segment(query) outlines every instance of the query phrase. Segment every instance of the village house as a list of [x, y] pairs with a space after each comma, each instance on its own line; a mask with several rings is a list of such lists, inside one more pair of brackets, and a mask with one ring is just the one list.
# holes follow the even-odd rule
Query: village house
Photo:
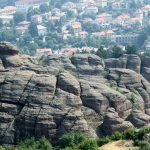
[[117, 25], [123, 25], [128, 22], [128, 21], [130, 18], [131, 17], [127, 14], [123, 14], [119, 16], [112, 21], [112, 24]]
[[146, 42], [144, 45], [144, 46], [146, 50], [146, 51], [150, 51], [150, 42]]
[[143, 11], [144, 15], [144, 17], [147, 17], [150, 11], [150, 5], [145, 5], [141, 10]]
[[77, 48], [67, 47], [69, 48], [64, 48], [60, 49], [59, 54], [62, 54], [69, 55], [69, 56], [78, 51], [78, 48]]
[[143, 25], [143, 19], [142, 19], [138, 17], [133, 17], [135, 18], [130, 18], [128, 21], [128, 25], [136, 25], [137, 24], [141, 26]]
[[16, 11], [16, 7], [12, 6], [7, 6], [2, 9], [0, 9], [0, 14], [3, 15], [13, 15]]
[[45, 36], [47, 33], [47, 28], [46, 27], [41, 25], [37, 25], [38, 35], [41, 36]]
[[82, 11], [85, 10], [86, 7], [88, 7], [88, 5], [84, 3], [77, 3], [77, 9], [78, 11]]
[[115, 33], [115, 32], [111, 30], [105, 30], [101, 32], [95, 32], [91, 34], [98, 37], [112, 38], [113, 35], [114, 37]]
[[51, 16], [49, 19], [52, 23], [54, 26], [58, 23], [60, 22], [60, 17], [56, 16]]
[[21, 21], [23, 22], [19, 22], [18, 25], [18, 26], [23, 27], [29, 27], [30, 23], [29, 21]]
[[112, 21], [112, 15], [107, 13], [104, 13], [97, 15], [96, 21], [99, 22], [100, 21], [101, 22], [102, 21], [104, 23], [108, 23]]
[[115, 42], [116, 44], [127, 45], [132, 44], [136, 44], [138, 40], [139, 35], [137, 34], [127, 34], [123, 35], [114, 35], [112, 39], [114, 43]]
[[79, 22], [73, 22], [71, 25], [71, 30], [74, 34], [78, 33], [82, 31], [81, 23]]
[[62, 5], [62, 9], [65, 10], [76, 9], [76, 4], [72, 2], [67, 2]]
[[96, 4], [95, 0], [81, 0], [80, 2], [84, 3], [85, 4], [89, 7], [94, 6], [96, 6]]
[[43, 48], [41, 49], [37, 49], [36, 52], [36, 56], [39, 57], [48, 55], [52, 54], [52, 49], [50, 48]]
[[87, 53], [96, 52], [98, 49], [99, 48], [89, 47], [86, 46], [79, 49], [81, 50], [78, 51], [85, 53], [83, 52]]
[[78, 33], [78, 37], [79, 37], [83, 39], [87, 37], [88, 33], [86, 31], [82, 31]]
[[84, 14], [88, 15], [92, 15], [90, 14], [95, 15], [98, 13], [98, 8], [95, 6], [90, 6], [92, 7], [87, 7], [85, 10]]
[[135, 10], [134, 17], [138, 18], [137, 17], [141, 19], [145, 18], [144, 17], [144, 14], [142, 10], [140, 9], [139, 8], [136, 12]]
[[18, 28], [17, 26], [15, 30], [17, 34], [22, 35], [26, 33], [27, 31], [28, 33], [28, 27], [24, 26], [19, 26]]
[[63, 40], [65, 40], [72, 36], [69, 32], [68, 30], [63, 30], [61, 34], [59, 35], [61, 36]]
[[13, 15], [0, 15], [0, 19], [1, 19], [3, 24], [11, 24], [13, 21]]
[[59, 17], [61, 21], [66, 19], [66, 13], [64, 12], [59, 12], [61, 13], [57, 13], [56, 16], [57, 17]]
[[112, 3], [112, 10], [118, 10], [122, 9], [122, 5], [121, 1], [116, 1]]
[[42, 23], [43, 19], [42, 21], [42, 15], [34, 15], [31, 17], [31, 21], [38, 23], [38, 24]]
[[33, 9], [41, 7], [39, 6], [44, 3], [49, 4], [49, 0], [19, 0], [15, 2], [15, 6], [17, 11], [21, 12], [25, 12], [26, 13], [31, 6]]
[[108, 6], [108, 0], [96, 0], [96, 5], [101, 8], [104, 8]]

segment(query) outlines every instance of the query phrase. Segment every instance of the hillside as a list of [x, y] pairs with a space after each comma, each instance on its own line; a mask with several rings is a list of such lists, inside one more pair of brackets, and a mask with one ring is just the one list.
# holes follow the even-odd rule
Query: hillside
[[100, 135], [109, 135], [117, 131], [123, 131], [132, 127], [142, 127], [150, 124], [150, 77], [150, 59], [148, 56], [142, 63], [139, 57], [135, 55], [125, 55], [118, 59], [110, 59], [104, 60], [93, 54], [75, 54], [70, 58], [63, 56], [50, 55], [39, 60], [18, 55], [18, 49], [8, 43], [1, 42], [0, 45], [0, 129], [0, 143], [5, 144], [13, 144], [18, 142], [23, 138], [35, 136], [37, 138], [44, 136], [50, 140], [57, 141], [59, 137], [68, 132], [75, 131], [80, 131], [94, 138]]

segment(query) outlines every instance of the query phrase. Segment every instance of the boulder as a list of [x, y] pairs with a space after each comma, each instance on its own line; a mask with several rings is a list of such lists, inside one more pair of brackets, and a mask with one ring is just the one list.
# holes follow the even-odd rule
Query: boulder
[[20, 52], [19, 51], [15, 46], [8, 42], [0, 42], [0, 54], [1, 56], [6, 55], [16, 55]]
[[150, 124], [150, 116], [146, 114], [143, 113], [143, 112], [136, 110], [134, 110], [128, 117], [126, 120], [131, 122], [135, 127], [140, 128], [144, 126], [146, 126]]
[[128, 55], [127, 58], [127, 64], [126, 69], [130, 69], [136, 72], [136, 73], [140, 73], [141, 69], [141, 58], [140, 60], [139, 56], [135, 55]]
[[146, 57], [143, 61], [142, 66], [142, 72], [141, 72], [144, 77], [150, 82], [150, 57]]
[[109, 108], [107, 113], [105, 117], [104, 116], [104, 120], [101, 126], [102, 131], [104, 135], [111, 135], [113, 133], [117, 131], [122, 132], [129, 128], [133, 128], [135, 126], [131, 125], [133, 124], [127, 121], [125, 121], [119, 117], [117, 112], [116, 112], [114, 108]]
[[123, 55], [122, 57], [118, 58], [110, 58], [105, 60], [106, 68], [118, 68], [129, 69], [134, 71], [138, 73], [140, 73], [141, 69], [141, 61], [139, 57], [140, 56], [134, 55]]
[[74, 95], [78, 95], [79, 97], [80, 93], [80, 85], [76, 78], [68, 72], [63, 72], [59, 74], [58, 79], [58, 83], [57, 83], [59, 88], [63, 89], [65, 91], [70, 92], [68, 93], [73, 93]]

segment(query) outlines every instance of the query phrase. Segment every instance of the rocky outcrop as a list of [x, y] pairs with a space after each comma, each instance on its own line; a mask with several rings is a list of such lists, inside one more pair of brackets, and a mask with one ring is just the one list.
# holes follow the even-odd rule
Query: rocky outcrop
[[[0, 62], [0, 143], [5, 144], [13, 144], [19, 142], [22, 138], [35, 136], [37, 139], [43, 136], [52, 141], [56, 141], [65, 133], [75, 131], [81, 131], [94, 138], [100, 134], [110, 134], [116, 131], [122, 131], [130, 127], [139, 127], [149, 124], [150, 108], [150, 84], [143, 76], [139, 74], [139, 68], [140, 62], [135, 55], [129, 56], [124, 56], [124, 58], [106, 60], [105, 62], [97, 56], [89, 54], [76, 54], [69, 58], [65, 56], [51, 55], [44, 57], [38, 62], [29, 57], [24, 58], [18, 54], [16, 48], [8, 46], [10, 45], [6, 43], [4, 44], [0, 44], [3, 49], [4, 53], [1, 53]], [[137, 110], [141, 111], [136, 113], [132, 110]], [[111, 63], [113, 61], [117, 63]]]
[[128, 116], [127, 120], [131, 122], [135, 127], [140, 128], [141, 127], [150, 125], [150, 116], [146, 114], [143, 114], [141, 111], [135, 110]]
[[120, 68], [129, 69], [134, 71], [138, 73], [140, 73], [141, 69], [141, 62], [140, 58], [136, 55], [123, 55], [122, 57], [118, 58], [113, 58], [107, 59], [105, 60], [106, 68]]
[[103, 122], [101, 126], [102, 130], [102, 131], [104, 134], [105, 135], [110, 135], [115, 132], [119, 131], [120, 132], [124, 131], [129, 128], [133, 128], [134, 127], [130, 122], [126, 121], [125, 121], [119, 117], [117, 112], [116, 112], [114, 108], [109, 108], [107, 114], [106, 114]]
[[14, 46], [8, 42], [0, 42], [0, 54], [1, 56], [6, 55], [17, 55], [19, 52], [19, 50]]
[[147, 58], [144, 58], [142, 66], [142, 74], [150, 83], [150, 57], [145, 57]]

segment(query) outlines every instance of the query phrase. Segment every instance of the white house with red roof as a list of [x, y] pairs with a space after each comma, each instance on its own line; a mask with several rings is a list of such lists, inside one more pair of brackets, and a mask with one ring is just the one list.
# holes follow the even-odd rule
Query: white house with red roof
[[2, 9], [0, 9], [0, 14], [8, 15], [12, 15], [13, 14], [16, 12], [16, 7], [12, 6], [7, 6]]
[[0, 15], [0, 19], [1, 19], [3, 24], [10, 24], [13, 20], [13, 15], [2, 15], [4, 14]]
[[41, 25], [37, 25], [38, 35], [41, 36], [45, 36], [47, 33], [47, 28], [46, 27]]
[[42, 15], [38, 14], [35, 14], [37, 15], [33, 15], [31, 18], [31, 21], [33, 21], [37, 23], [42, 23], [43, 19], [42, 20]]
[[35, 8], [39, 8], [40, 5], [44, 3], [45, 3], [49, 4], [49, 0], [19, 0], [15, 2], [15, 6], [17, 10], [17, 11], [22, 12], [27, 12], [30, 7]]
[[47, 55], [52, 54], [52, 49], [50, 48], [40, 48], [42, 49], [37, 49], [36, 52], [36, 56], [39, 57], [44, 56], [42, 55]]

